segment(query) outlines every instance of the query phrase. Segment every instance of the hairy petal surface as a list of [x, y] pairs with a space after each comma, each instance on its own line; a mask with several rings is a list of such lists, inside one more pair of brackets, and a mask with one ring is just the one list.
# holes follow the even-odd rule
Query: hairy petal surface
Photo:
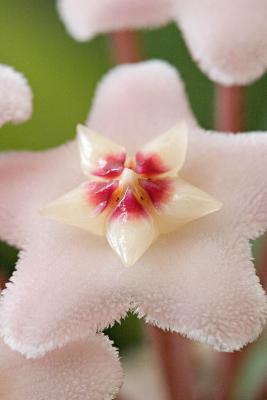
[[30, 87], [25, 77], [20, 73], [14, 70], [12, 67], [4, 65], [0, 65], [0, 127], [8, 122], [12, 122], [16, 124], [21, 123], [25, 121], [30, 118], [32, 111], [32, 92]]
[[267, 43], [266, 39], [267, 31], [266, 21], [267, 7], [267, 0], [257, 0], [253, 2], [249, 0], [227, 0], [223, 1], [215, 0], [205, 0], [198, 2], [191, 0], [177, 0], [176, 8], [177, 22], [181, 27], [193, 57], [198, 63], [201, 69], [213, 80], [225, 85], [245, 85], [257, 79], [266, 71], [267, 65]]
[[21, 253], [17, 268], [5, 290], [1, 308], [1, 332], [6, 343], [12, 348], [30, 357], [40, 356], [52, 349], [62, 346], [70, 341], [79, 339], [106, 327], [125, 315], [130, 306], [130, 296], [124, 274], [125, 269], [104, 238], [91, 235], [84, 231], [55, 222], [43, 219], [42, 230], [35, 232], [35, 236], [27, 246], [27, 250]]
[[174, 0], [100, 0], [96, 1], [82, 0], [58, 0], [57, 4], [60, 17], [66, 26], [67, 30], [76, 40], [81, 41], [87, 40], [100, 33], [104, 33], [117, 30], [133, 28], [132, 29], [147, 27], [152, 27], [165, 24], [171, 20]]
[[107, 338], [100, 335], [82, 341], [70, 343], [60, 350], [55, 350], [49, 353], [42, 358], [34, 360], [27, 359], [17, 352], [13, 351], [1, 341], [0, 345], [0, 394], [2, 400], [79, 400], [101, 400], [105, 399], [110, 400], [114, 398], [122, 382], [122, 372], [117, 353]]
[[169, 329], [183, 334], [190, 338], [206, 343], [218, 350], [225, 351], [237, 350], [249, 342], [255, 340], [262, 330], [266, 317], [266, 296], [255, 274], [251, 258], [250, 246], [246, 240], [238, 238], [230, 232], [225, 234], [219, 234], [213, 227], [210, 217], [195, 222], [182, 229], [177, 233], [162, 236], [150, 251], [146, 253], [137, 268], [131, 269], [131, 284], [135, 291], [135, 304], [139, 316], [145, 316], [146, 321], [154, 324], [164, 329]]
[[121, 144], [127, 149], [127, 153], [133, 154], [142, 148], [144, 144], [157, 136], [170, 129], [182, 121], [186, 121], [191, 126], [196, 124], [186, 97], [183, 84], [176, 70], [166, 62], [157, 60], [142, 62], [132, 65], [125, 65], [114, 68], [100, 83], [97, 89], [95, 98], [91, 113], [88, 119], [88, 125], [93, 129], [108, 137], [116, 142]]
[[80, 167], [77, 146], [76, 142], [59, 148], [42, 152], [14, 152], [0, 154], [0, 180], [1, 190], [0, 213], [0, 237], [11, 244], [19, 247], [24, 246], [27, 240], [37, 228], [36, 225], [42, 224], [43, 220], [39, 213], [39, 209], [60, 195], [81, 183], [84, 179]]
[[212, 215], [213, 224], [221, 231], [233, 231], [247, 239], [253, 239], [264, 233], [267, 228], [267, 173], [267, 134], [259, 132], [251, 133], [227, 134], [212, 132], [206, 132], [201, 129], [193, 129], [190, 134], [188, 155], [183, 169], [181, 173], [181, 177], [210, 194], [223, 203], [221, 211]]

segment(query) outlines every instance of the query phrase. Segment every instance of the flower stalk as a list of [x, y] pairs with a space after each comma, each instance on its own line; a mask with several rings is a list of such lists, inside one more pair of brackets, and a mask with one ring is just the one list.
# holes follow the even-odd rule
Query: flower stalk
[[244, 88], [240, 86], [223, 86], [218, 84], [215, 88], [215, 126], [218, 131], [232, 132], [234, 133], [241, 132], [244, 128]]
[[130, 63], [136, 62], [142, 60], [141, 54], [141, 50], [140, 39], [137, 32], [131, 31], [119, 31], [117, 32], [112, 32], [109, 36], [109, 44], [111, 55], [112, 60], [115, 64]]

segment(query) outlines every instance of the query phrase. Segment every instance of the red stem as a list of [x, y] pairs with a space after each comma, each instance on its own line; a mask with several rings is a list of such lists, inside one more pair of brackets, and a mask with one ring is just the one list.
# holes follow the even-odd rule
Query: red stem
[[112, 56], [113, 62], [117, 64], [126, 63], [131, 63], [135, 62], [140, 61], [141, 57], [140, 52], [140, 43], [139, 38], [137, 33], [133, 31], [117, 31], [119, 32], [114, 32], [109, 35], [109, 41], [110, 51]]
[[148, 330], [153, 344], [156, 349], [160, 359], [162, 370], [167, 386], [169, 393], [168, 393], [171, 400], [191, 400], [195, 399], [194, 387], [195, 375], [194, 377], [193, 361], [190, 355], [190, 343], [180, 335], [169, 332], [165, 332], [158, 328], [149, 325]]
[[244, 129], [244, 88], [239, 86], [235, 86], [227, 87], [218, 85], [216, 86], [215, 111], [215, 125], [217, 130], [221, 131], [237, 133]]
[[267, 232], [262, 239], [263, 243], [261, 252], [258, 263], [258, 268], [257, 268], [260, 281], [264, 289], [267, 290]]
[[240, 367], [247, 351], [247, 348], [240, 352], [228, 354], [218, 354], [217, 373], [217, 377], [214, 397], [212, 398], [215, 400], [229, 400], [233, 391], [237, 376], [240, 370]]

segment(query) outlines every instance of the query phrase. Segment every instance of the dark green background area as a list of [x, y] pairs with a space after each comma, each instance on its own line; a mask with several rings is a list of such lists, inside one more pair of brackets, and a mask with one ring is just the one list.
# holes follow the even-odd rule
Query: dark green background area
[[[106, 37], [99, 37], [90, 42], [82, 43], [75, 42], [66, 32], [56, 13], [55, 2], [51, 0], [0, 0], [0, 63], [11, 65], [26, 75], [34, 92], [34, 111], [32, 119], [28, 122], [18, 126], [8, 125], [1, 129], [0, 138], [0, 150], [19, 149], [43, 149], [56, 146], [74, 137], [76, 124], [86, 119], [97, 83], [112, 66], [108, 50], [108, 45]], [[145, 58], [160, 58], [168, 61], [176, 66], [185, 82], [192, 107], [202, 126], [211, 129], [213, 125], [213, 108], [214, 86], [201, 72], [191, 59], [184, 42], [176, 26], [172, 24], [162, 29], [140, 32]], [[248, 88], [246, 98], [247, 105], [246, 128], [250, 130], [267, 130], [267, 75]], [[267, 348], [264, 336], [249, 357], [250, 362], [244, 365], [240, 382], [236, 390], [236, 399], [247, 400], [267, 366], [265, 361]], [[140, 325], [132, 315], [121, 326], [117, 325], [110, 333], [120, 348], [125, 348], [138, 344], [142, 337]], [[16, 250], [0, 242], [0, 267], [5, 268], [6, 274], [10, 274], [14, 266], [17, 254]]]

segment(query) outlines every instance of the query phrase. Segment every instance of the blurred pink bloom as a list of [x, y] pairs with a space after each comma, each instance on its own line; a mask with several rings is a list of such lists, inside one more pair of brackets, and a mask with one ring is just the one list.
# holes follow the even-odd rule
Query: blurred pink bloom
[[160, 26], [174, 20], [182, 30], [193, 57], [198, 63], [203, 72], [207, 74], [209, 78], [225, 85], [231, 85], [238, 84], [245, 85], [259, 78], [267, 69], [267, 26], [266, 22], [267, 10], [267, 0], [227, 0], [223, 1], [215, 0], [204, 0], [200, 1], [188, 0], [100, 0], [96, 1], [88, 0], [58, 0], [58, 9], [61, 17], [71, 35], [78, 40], [87, 40], [100, 33], [106, 33], [114, 30], [143, 28]]
[[101, 400], [105, 399], [109, 400], [114, 399], [122, 383], [122, 372], [117, 353], [106, 337], [99, 335], [82, 341], [70, 343], [61, 349], [52, 351], [41, 358], [29, 360], [16, 351], [12, 351], [9, 347], [2, 342], [0, 344], [0, 386], [1, 400], [50, 400], [54, 399], [61, 400]]
[[34, 153], [28, 152], [2, 154], [0, 158], [0, 176], [1, 192], [0, 217], [2, 238], [22, 248], [16, 271], [3, 295], [1, 307], [1, 334], [11, 347], [29, 356], [36, 356], [103, 328], [125, 316], [129, 308], [153, 324], [182, 333], [188, 337], [208, 344], [219, 350], [233, 351], [258, 338], [266, 319], [266, 296], [255, 274], [249, 240], [260, 236], [267, 229], [267, 135], [263, 133], [250, 133], [236, 135], [208, 132], [198, 127], [189, 107], [180, 78], [172, 67], [160, 60], [117, 67], [105, 77], [98, 87], [88, 122], [92, 129], [121, 144], [132, 154], [146, 142], [184, 120], [188, 126], [188, 154], [179, 176], [222, 201], [222, 210], [188, 224], [177, 232], [163, 235], [152, 245], [133, 267], [125, 268], [103, 239], [71, 226], [48, 220], [39, 215], [38, 209], [83, 182], [76, 141], [52, 150]]
[[115, 30], [119, 30], [127, 28], [140, 28], [150, 26], [154, 27], [168, 23], [173, 15], [173, 0], [100, 0], [96, 1], [88, 0], [58, 0], [57, 5], [59, 13], [69, 32], [76, 40], [82, 41], [90, 39], [100, 33], [106, 33]]
[[32, 93], [27, 81], [24, 76], [20, 73], [14, 70], [12, 67], [4, 65], [0, 65], [0, 127], [8, 122], [12, 122], [16, 124], [21, 123], [25, 121], [30, 118], [32, 111]]

